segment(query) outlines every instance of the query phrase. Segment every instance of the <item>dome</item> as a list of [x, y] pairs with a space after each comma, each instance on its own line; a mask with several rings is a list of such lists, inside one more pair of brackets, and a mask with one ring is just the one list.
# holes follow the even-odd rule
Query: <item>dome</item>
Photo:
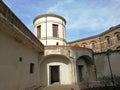
[[65, 18], [64, 18], [61, 16], [50, 12], [50, 13], [43, 14], [36, 17], [33, 21], [33, 23], [38, 19], [44, 17], [50, 16], [55, 17], [62, 19], [65, 23], [66, 25], [66, 22]]

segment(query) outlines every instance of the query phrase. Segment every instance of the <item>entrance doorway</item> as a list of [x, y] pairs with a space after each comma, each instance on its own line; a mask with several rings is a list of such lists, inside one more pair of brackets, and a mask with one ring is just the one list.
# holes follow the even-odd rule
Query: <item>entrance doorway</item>
[[57, 83], [59, 83], [60, 80], [59, 75], [59, 66], [50, 66], [50, 84]]
[[82, 81], [83, 77], [83, 75], [82, 72], [83, 74], [82, 68], [83, 70], [83, 65], [78, 65], [78, 73], [79, 81]]

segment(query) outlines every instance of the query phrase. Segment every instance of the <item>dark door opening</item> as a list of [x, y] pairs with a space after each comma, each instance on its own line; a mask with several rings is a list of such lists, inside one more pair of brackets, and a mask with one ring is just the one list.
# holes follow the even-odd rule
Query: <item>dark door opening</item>
[[50, 84], [52, 84], [56, 82], [59, 82], [59, 66], [50, 66]]
[[84, 81], [82, 80], [83, 78], [82, 74], [83, 76], [82, 71], [83, 66], [82, 65], [78, 65], [78, 73], [79, 81]]

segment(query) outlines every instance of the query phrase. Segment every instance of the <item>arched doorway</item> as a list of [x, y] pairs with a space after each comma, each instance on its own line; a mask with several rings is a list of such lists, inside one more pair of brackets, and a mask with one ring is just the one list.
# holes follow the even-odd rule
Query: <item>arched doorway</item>
[[44, 57], [44, 58], [40, 63], [40, 74], [41, 80], [39, 81], [41, 81], [43, 85], [48, 86], [46, 85], [57, 84], [71, 84], [72, 82], [71, 67], [71, 61], [66, 57], [62, 55], [58, 55], [54, 54], [55, 55], [49, 55]]
[[84, 55], [86, 56], [81, 56], [77, 59], [76, 63], [77, 75], [77, 81], [80, 82], [87, 82], [91, 80], [91, 70], [92, 68], [91, 67], [93, 64], [92, 58], [88, 56]]

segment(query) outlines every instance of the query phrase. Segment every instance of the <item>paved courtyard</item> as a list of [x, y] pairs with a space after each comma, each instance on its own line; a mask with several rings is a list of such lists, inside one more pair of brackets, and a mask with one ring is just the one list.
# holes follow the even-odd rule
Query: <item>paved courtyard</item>
[[78, 86], [76, 85], [51, 85], [42, 89], [39, 90], [80, 90]]

